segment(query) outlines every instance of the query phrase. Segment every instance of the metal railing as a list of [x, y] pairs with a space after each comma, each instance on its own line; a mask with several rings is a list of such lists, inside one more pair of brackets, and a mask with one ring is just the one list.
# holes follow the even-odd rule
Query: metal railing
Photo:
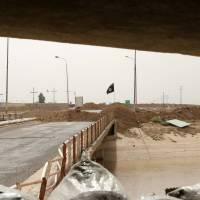
[[105, 116], [100, 119], [85, 129], [82, 130], [77, 134], [71, 137], [60, 145], [58, 149], [58, 156], [53, 159], [46, 162], [43, 168], [43, 170], [42, 175], [40, 180], [30, 182], [18, 183], [13, 187], [20, 190], [24, 187], [31, 186], [36, 184], [40, 184], [40, 188], [38, 192], [38, 199], [43, 200], [48, 193], [50, 193], [60, 182], [67, 173], [71, 166], [77, 162], [80, 158], [82, 151], [88, 148], [94, 143], [104, 130], [108, 124], [108, 118]]

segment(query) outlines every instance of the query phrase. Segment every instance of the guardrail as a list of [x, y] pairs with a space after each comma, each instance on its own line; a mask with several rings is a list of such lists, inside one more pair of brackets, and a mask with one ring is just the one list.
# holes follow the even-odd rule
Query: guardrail
[[71, 166], [77, 162], [80, 158], [82, 151], [89, 148], [98, 138], [107, 126], [108, 124], [108, 118], [105, 116], [100, 119], [85, 129], [82, 130], [77, 134], [71, 137], [60, 145], [58, 149], [58, 156], [53, 159], [46, 162], [43, 168], [41, 179], [36, 181], [21, 183], [16, 183], [15, 188], [20, 190], [24, 187], [31, 186], [31, 185], [40, 184], [40, 187], [38, 197], [40, 200], [44, 200], [45, 196], [53, 190], [60, 182], [67, 173]]
[[8, 114], [4, 113], [0, 113], [0, 121], [3, 121], [17, 119], [21, 119], [23, 117], [22, 113], [6, 113]]

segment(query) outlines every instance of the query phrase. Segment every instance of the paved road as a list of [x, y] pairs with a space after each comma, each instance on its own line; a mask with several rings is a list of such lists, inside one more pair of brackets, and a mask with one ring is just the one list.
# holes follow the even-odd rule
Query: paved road
[[57, 147], [70, 136], [73, 135], [90, 124], [89, 122], [59, 122], [47, 123], [31, 122], [27, 124], [14, 125], [0, 128], [0, 183], [8, 186], [12, 185], [19, 181], [23, 180], [29, 176], [35, 171], [42, 167], [47, 160], [54, 157], [57, 152]]

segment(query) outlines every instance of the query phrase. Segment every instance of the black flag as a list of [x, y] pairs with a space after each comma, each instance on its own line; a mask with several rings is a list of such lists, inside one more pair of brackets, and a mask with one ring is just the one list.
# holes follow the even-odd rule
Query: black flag
[[108, 88], [106, 93], [108, 94], [114, 92], [114, 83], [112, 83]]

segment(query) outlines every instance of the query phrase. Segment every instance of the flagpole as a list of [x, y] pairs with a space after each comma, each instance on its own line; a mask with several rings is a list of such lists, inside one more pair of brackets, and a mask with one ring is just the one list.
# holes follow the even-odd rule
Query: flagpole
[[115, 90], [113, 93], [113, 103], [115, 103]]

